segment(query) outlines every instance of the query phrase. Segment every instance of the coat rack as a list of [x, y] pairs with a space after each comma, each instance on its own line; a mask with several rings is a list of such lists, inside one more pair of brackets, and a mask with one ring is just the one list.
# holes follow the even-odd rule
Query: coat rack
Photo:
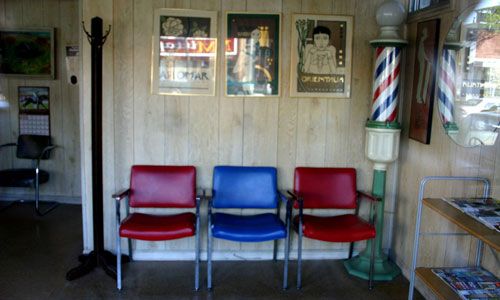
[[[92, 188], [93, 222], [94, 250], [88, 254], [79, 256], [80, 265], [68, 271], [66, 275], [66, 280], [73, 280], [83, 276], [92, 271], [95, 267], [100, 266], [111, 277], [116, 279], [116, 258], [111, 252], [104, 250], [103, 225], [103, 202], [102, 147], [102, 48], [112, 27], [110, 25], [107, 31], [103, 36], [103, 20], [97, 16], [91, 19], [91, 33], [88, 32], [82, 22], [83, 29], [91, 46], [91, 112], [92, 134]], [[128, 261], [128, 256], [123, 256], [122, 261]]]

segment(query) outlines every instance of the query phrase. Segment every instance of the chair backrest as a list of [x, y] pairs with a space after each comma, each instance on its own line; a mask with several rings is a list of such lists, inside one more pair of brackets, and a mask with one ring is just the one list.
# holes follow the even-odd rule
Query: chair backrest
[[326, 208], [349, 209], [356, 208], [356, 199], [357, 195], [356, 188], [356, 170], [353, 168], [324, 168], [302, 167], [296, 167], [294, 177], [294, 191], [303, 198], [303, 202], [304, 208]]
[[194, 166], [162, 166], [140, 165], [133, 165], [131, 171], [130, 188], [129, 205], [132, 207], [146, 207], [163, 208], [168, 207], [187, 208], [196, 206], [196, 170]]
[[277, 172], [275, 167], [246, 167], [224, 166], [215, 166], [213, 176], [213, 201], [212, 206], [216, 208], [277, 208]]
[[28, 159], [37, 159], [39, 158], [44, 159], [48, 159], [50, 155], [50, 151], [45, 152], [43, 156], [40, 157], [43, 151], [46, 147], [51, 146], [51, 136], [29, 135], [19, 135], [18, 137], [16, 154], [17, 158]]

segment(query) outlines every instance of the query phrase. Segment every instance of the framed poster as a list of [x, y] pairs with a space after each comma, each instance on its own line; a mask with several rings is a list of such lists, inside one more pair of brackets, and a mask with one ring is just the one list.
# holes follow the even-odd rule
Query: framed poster
[[292, 31], [291, 40], [292, 46], [290, 80], [290, 97], [319, 97], [350, 98], [352, 53], [353, 17], [347, 16], [294, 14], [292, 20]]
[[49, 87], [27, 86], [19, 86], [18, 89], [19, 111], [19, 134], [36, 135], [50, 136], [50, 121], [49, 98]]
[[439, 19], [436, 19], [418, 23], [417, 27], [416, 42], [415, 40], [416, 51], [413, 75], [414, 73], [411, 103], [410, 123], [409, 130], [409, 137], [422, 143], [426, 144], [430, 143], [435, 85], [439, 34]]
[[152, 93], [157, 94], [186, 95], [215, 95], [216, 58], [217, 48], [217, 12], [208, 11], [171, 9], [156, 9], [154, 15], [154, 25], [152, 71]]
[[225, 65], [225, 92], [227, 96], [280, 96], [280, 76], [279, 72], [280, 62], [280, 14], [231, 13], [227, 13], [226, 18]]
[[15, 28], [13, 29], [0, 29], [0, 74], [10, 76], [34, 78], [45, 78], [50, 79], [54, 78], [55, 73], [54, 56], [54, 28]]

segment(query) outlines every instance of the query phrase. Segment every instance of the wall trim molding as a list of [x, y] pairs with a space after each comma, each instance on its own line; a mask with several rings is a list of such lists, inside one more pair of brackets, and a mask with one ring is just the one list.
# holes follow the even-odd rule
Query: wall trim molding
[[[71, 196], [51, 195], [40, 195], [40, 201], [53, 201], [61, 203], [70, 204], [76, 204], [81, 205], [81, 197], [77, 196]], [[0, 201], [6, 201], [10, 202], [11, 201], [23, 200], [28, 201], [35, 201], [34, 193], [28, 193], [30, 194], [22, 193], [17, 194], [9, 193], [0, 193]]]
[[[176, 250], [172, 251], [168, 250], [149, 251], [147, 250], [135, 250], [133, 253], [133, 259], [139, 261], [164, 261], [187, 260], [194, 260], [194, 251]], [[267, 250], [257, 251], [214, 251], [212, 254], [212, 259], [218, 261], [259, 260], [272, 260], [272, 249]], [[348, 251], [339, 249], [340, 250], [303, 250], [302, 257], [305, 260], [341, 259], [346, 259], [348, 255]], [[297, 260], [297, 251], [291, 250], [294, 252], [290, 252], [290, 260]], [[200, 256], [201, 260], [207, 260], [207, 251], [201, 251]], [[278, 260], [283, 260], [285, 255], [281, 251], [278, 255]], [[357, 255], [356, 250], [352, 255]]]

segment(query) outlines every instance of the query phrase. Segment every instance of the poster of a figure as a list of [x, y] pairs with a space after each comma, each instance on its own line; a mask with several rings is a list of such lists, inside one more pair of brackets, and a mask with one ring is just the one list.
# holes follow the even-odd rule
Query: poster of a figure
[[437, 51], [439, 35], [439, 19], [417, 23], [416, 52], [414, 66], [414, 75], [411, 105], [410, 123], [409, 130], [409, 137], [422, 143], [426, 144], [430, 144], [430, 138], [434, 97], [434, 93], [436, 77], [437, 55]]
[[197, 95], [215, 95], [215, 74], [217, 43], [216, 33], [217, 29], [217, 12], [198, 11], [194, 10], [162, 9], [156, 9], [155, 14], [155, 29], [153, 46], [152, 83], [152, 92], [156, 94]]
[[349, 16], [335, 16], [294, 14], [292, 21], [292, 43], [290, 91], [290, 97], [325, 97], [350, 98], [352, 52], [352, 26], [353, 18]]
[[279, 96], [280, 92], [279, 72], [280, 22], [280, 14], [259, 14], [237, 13], [228, 13], [226, 19], [226, 24], [227, 32], [225, 44], [226, 72], [226, 95], [231, 96]]

